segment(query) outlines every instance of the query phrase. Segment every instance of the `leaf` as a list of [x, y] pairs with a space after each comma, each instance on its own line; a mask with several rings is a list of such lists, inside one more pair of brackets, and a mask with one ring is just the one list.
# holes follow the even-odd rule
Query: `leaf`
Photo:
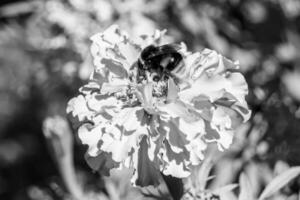
[[235, 192], [230, 191], [226, 191], [228, 192], [222, 193], [219, 195], [221, 200], [238, 200], [237, 196], [233, 193]]
[[287, 184], [293, 179], [297, 177], [300, 173], [300, 167], [293, 167], [279, 175], [272, 180], [271, 183], [268, 184], [262, 193], [259, 198], [259, 200], [262, 200], [267, 198], [273, 195], [277, 192]]
[[233, 190], [238, 187], [238, 184], [230, 184], [226, 185], [222, 187], [218, 188], [214, 190], [213, 189], [213, 193], [217, 195], [222, 196], [221, 194], [229, 192]]
[[210, 156], [208, 156], [202, 163], [198, 173], [199, 183], [198, 182], [199, 188], [200, 190], [204, 190], [206, 187], [207, 182], [208, 180], [209, 174], [213, 166], [213, 164], [212, 160]]
[[253, 189], [249, 180], [248, 176], [246, 174], [242, 173], [240, 176], [239, 180], [240, 188], [239, 200], [254, 200], [254, 196]]

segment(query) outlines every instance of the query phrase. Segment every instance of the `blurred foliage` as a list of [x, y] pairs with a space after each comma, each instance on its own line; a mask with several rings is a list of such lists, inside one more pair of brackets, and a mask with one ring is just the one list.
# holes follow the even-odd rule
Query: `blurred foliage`
[[[117, 23], [134, 37], [145, 31], [151, 32], [155, 29], [167, 29], [172, 41], [178, 42], [184, 41], [190, 50], [198, 51], [206, 47], [213, 49], [234, 60], [239, 60], [249, 86], [248, 101], [253, 112], [252, 119], [237, 131], [234, 144], [230, 151], [223, 153], [213, 152], [211, 168], [209, 174], [202, 172], [201, 178], [212, 174], [216, 176], [208, 180], [205, 187], [201, 184], [201, 191], [215, 192], [219, 189], [231, 183], [240, 183], [240, 188], [232, 186], [228, 199], [235, 199], [239, 194], [242, 200], [245, 195], [245, 188], [251, 185], [252, 197], [258, 197], [269, 182], [277, 175], [287, 170], [291, 166], [300, 165], [300, 53], [300, 0], [139, 0], [91, 0], [87, 1], [79, 0], [60, 1], [56, 0], [41, 1], [28, 0], [26, 1], [2, 1], [0, 8], [0, 199], [70, 199], [68, 186], [60, 176], [61, 172], [48, 148], [52, 140], [45, 139], [42, 129], [43, 120], [48, 116], [58, 115], [65, 116], [65, 109], [68, 99], [76, 94], [78, 89], [87, 79], [93, 67], [89, 50], [90, 43], [89, 37], [95, 33], [103, 30], [113, 23]], [[91, 172], [84, 160], [85, 147], [81, 146], [75, 134], [74, 154], [76, 174], [84, 190], [86, 199], [146, 199], [141, 194], [153, 199], [163, 195], [131, 188], [128, 181], [128, 172], [116, 173], [109, 178], [105, 178]], [[271, 198], [275, 199], [298, 199], [300, 179], [294, 179], [288, 185], [280, 188], [280, 192]]]

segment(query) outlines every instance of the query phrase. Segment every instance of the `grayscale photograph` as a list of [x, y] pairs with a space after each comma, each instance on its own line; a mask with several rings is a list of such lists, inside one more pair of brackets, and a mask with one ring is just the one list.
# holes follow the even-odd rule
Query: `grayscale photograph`
[[2, 0], [0, 4], [0, 200], [300, 200], [300, 0]]

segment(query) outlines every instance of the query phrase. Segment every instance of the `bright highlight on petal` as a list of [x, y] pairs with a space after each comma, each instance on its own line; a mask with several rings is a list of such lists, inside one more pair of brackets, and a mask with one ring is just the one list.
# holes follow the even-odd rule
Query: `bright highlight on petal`
[[248, 93], [248, 86], [242, 74], [238, 72], [238, 62], [233, 62], [212, 50], [206, 49], [201, 52], [192, 53], [187, 51], [185, 45], [167, 44], [162, 44], [164, 31], [157, 31], [151, 35], [143, 35], [135, 41], [131, 40], [127, 33], [119, 29], [118, 25], [113, 25], [106, 30], [91, 37], [92, 42], [91, 51], [94, 58], [95, 69], [88, 84], [80, 88], [81, 95], [70, 100], [66, 112], [79, 123], [78, 135], [82, 143], [87, 145], [86, 159], [90, 167], [94, 170], [107, 175], [112, 168], [133, 168], [132, 184], [139, 186], [158, 185], [161, 173], [179, 178], [190, 176], [191, 166], [200, 164], [205, 157], [204, 152], [209, 144], [216, 144], [219, 150], [223, 151], [232, 145], [235, 128], [250, 118], [251, 112], [248, 108], [245, 97]]

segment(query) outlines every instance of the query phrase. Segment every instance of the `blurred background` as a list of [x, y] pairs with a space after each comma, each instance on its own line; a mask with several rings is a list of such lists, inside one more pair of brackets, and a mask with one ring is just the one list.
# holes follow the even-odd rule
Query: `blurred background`
[[[199, 51], [206, 47], [213, 49], [234, 60], [239, 60], [242, 72], [245, 76], [249, 85], [248, 103], [253, 112], [251, 120], [246, 124], [240, 127], [235, 136], [234, 144], [230, 150], [220, 154], [220, 158], [213, 162], [212, 173], [217, 176], [210, 182], [209, 187], [214, 188], [231, 183], [237, 183], [241, 173], [247, 174], [253, 187], [253, 191], [256, 197], [273, 177], [292, 166], [300, 165], [300, 6], [300, 0], [127, 0], [91, 0], [87, 1], [79, 0], [2, 0], [0, 4], [0, 200], [71, 199], [70, 193], [76, 197], [76, 186], [85, 194], [85, 198], [94, 199], [132, 199], [140, 195], [139, 191], [131, 188], [127, 176], [116, 174], [107, 179], [92, 171], [84, 159], [85, 146], [81, 145], [73, 129], [67, 123], [65, 110], [68, 100], [78, 93], [78, 88], [86, 82], [93, 68], [89, 51], [91, 42], [88, 38], [98, 32], [102, 31], [112, 24], [118, 24], [133, 36], [146, 32], [151, 33], [156, 29], [167, 29], [171, 40], [175, 42], [185, 42], [190, 51]], [[282, 189], [276, 196], [284, 199], [298, 199], [300, 181], [295, 179]], [[74, 174], [79, 184], [75, 184]]]

